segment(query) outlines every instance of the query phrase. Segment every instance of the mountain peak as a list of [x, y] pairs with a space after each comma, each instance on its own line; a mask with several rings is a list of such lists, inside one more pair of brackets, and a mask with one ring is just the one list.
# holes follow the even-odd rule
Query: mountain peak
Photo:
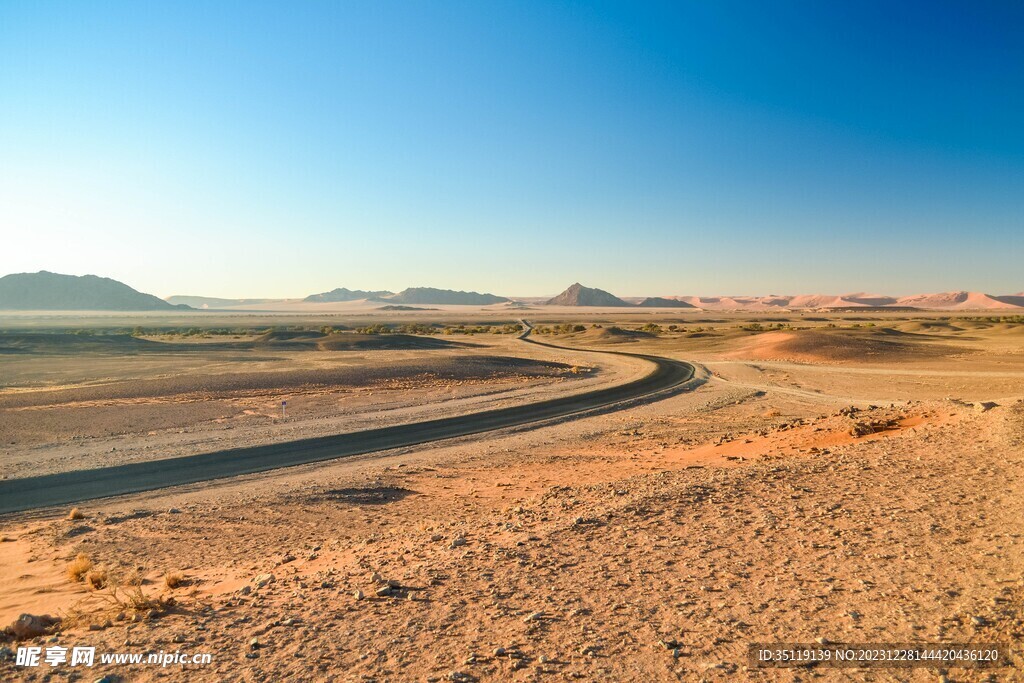
[[623, 307], [630, 306], [630, 304], [604, 290], [584, 286], [577, 281], [560, 294], [545, 303], [549, 305], [576, 306], [590, 306]]

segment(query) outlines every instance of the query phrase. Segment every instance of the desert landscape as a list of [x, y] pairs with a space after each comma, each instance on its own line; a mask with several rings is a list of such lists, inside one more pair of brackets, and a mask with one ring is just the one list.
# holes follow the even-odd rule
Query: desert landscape
[[87, 2], [1, 0], [0, 17], [0, 683], [538, 683], [569, 680], [587, 683], [1024, 683], [1024, 70], [1024, 2], [497, 1]]
[[5, 378], [0, 397], [0, 469], [5, 487], [42, 476], [145, 463], [521, 406], [621, 385], [651, 372], [648, 357], [675, 359], [696, 368], [694, 378], [670, 391], [577, 414], [418, 445], [111, 498], [9, 513], [3, 519], [0, 621], [9, 625], [3, 676], [45, 681], [50, 673], [15, 667], [12, 647], [86, 644], [100, 651], [210, 653], [213, 663], [154, 667], [109, 663], [88, 671], [107, 680], [150, 680], [179, 675], [191, 680], [900, 680], [1018, 680], [1024, 663], [1015, 649], [999, 668], [948, 666], [908, 669], [766, 668], [747, 659], [751, 643], [1020, 643], [1024, 630], [1024, 480], [1024, 319], [1007, 311], [795, 309], [769, 313], [524, 302], [502, 316], [490, 305], [432, 305], [430, 310], [381, 311], [360, 300], [330, 313], [263, 311], [184, 313], [11, 313], [0, 336]]

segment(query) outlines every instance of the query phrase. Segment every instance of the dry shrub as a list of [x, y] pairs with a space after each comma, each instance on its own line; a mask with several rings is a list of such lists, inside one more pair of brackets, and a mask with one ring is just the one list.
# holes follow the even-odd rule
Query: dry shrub
[[128, 587], [115, 585], [111, 585], [108, 595], [113, 603], [122, 610], [130, 610], [136, 612], [146, 612], [150, 610], [162, 611], [168, 607], [170, 603], [163, 596], [151, 597], [146, 596], [140, 586], [132, 586]]
[[79, 520], [84, 519], [84, 515], [79, 508], [73, 508], [69, 513], [67, 519], [70, 520]]
[[68, 577], [72, 580], [81, 583], [93, 567], [93, 561], [84, 553], [79, 553], [73, 561], [68, 566], [66, 570]]
[[173, 571], [165, 574], [164, 581], [167, 588], [174, 589], [184, 585], [186, 579], [184, 573], [177, 571]]
[[89, 571], [85, 578], [85, 581], [88, 587], [93, 590], [101, 590], [108, 584], [108, 575], [106, 570], [95, 570], [93, 571]]

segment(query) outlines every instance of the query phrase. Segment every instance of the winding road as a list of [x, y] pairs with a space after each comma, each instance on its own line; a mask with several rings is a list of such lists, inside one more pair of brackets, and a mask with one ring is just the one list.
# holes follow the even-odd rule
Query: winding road
[[521, 426], [599, 409], [626, 405], [639, 399], [652, 400], [679, 390], [694, 379], [695, 369], [690, 364], [661, 357], [613, 351], [595, 351], [562, 347], [529, 338], [533, 327], [521, 320], [525, 328], [520, 338], [524, 342], [570, 351], [613, 354], [640, 358], [654, 365], [651, 372], [635, 380], [614, 386], [528, 404], [381, 428], [251, 447], [244, 447], [194, 455], [16, 479], [0, 481], [0, 514], [17, 512], [260, 472], [421, 444], [511, 427]]

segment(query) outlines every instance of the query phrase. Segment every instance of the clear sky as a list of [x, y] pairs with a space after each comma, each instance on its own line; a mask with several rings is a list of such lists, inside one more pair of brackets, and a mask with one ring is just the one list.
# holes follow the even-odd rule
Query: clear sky
[[1024, 291], [1024, 8], [1020, 1], [673, 2], [340, 2], [64, 2], [1, 0], [0, 16], [0, 273], [41, 270], [110, 276], [150, 293], [239, 297], [301, 296], [338, 287], [387, 290], [422, 285], [520, 295], [554, 294], [576, 280], [624, 295], [844, 292], [868, 290], [897, 294], [965, 288], [999, 294]]

